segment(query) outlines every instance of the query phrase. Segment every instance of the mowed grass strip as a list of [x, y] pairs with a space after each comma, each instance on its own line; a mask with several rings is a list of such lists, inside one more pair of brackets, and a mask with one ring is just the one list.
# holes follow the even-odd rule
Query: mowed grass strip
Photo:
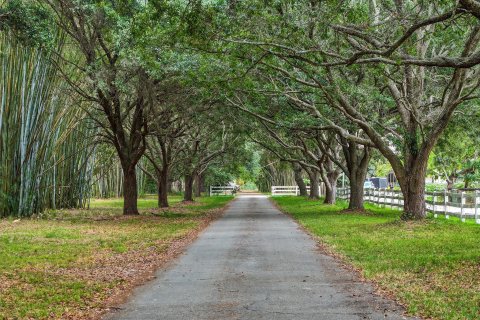
[[364, 277], [373, 280], [385, 291], [395, 295], [407, 308], [408, 313], [436, 319], [480, 319], [480, 227], [472, 222], [466, 223], [438, 218], [429, 218], [422, 222], [401, 222], [399, 211], [381, 208], [367, 204], [367, 213], [354, 213], [342, 210], [346, 208], [346, 204], [342, 202], [333, 206], [299, 197], [273, 197], [281, 209], [290, 214], [333, 251], [341, 254], [347, 262], [362, 270]]
[[122, 199], [96, 200], [92, 202], [90, 210], [62, 210], [46, 213], [41, 218], [21, 220], [5, 219], [0, 221], [0, 319], [76, 319], [97, 317], [106, 306], [104, 302], [127, 288], [132, 277], [147, 271], [170, 257], [165, 257], [166, 252], [176, 246], [188, 234], [196, 230], [217, 214], [233, 198], [229, 197], [212, 197], [200, 198], [193, 204], [180, 203], [180, 197], [172, 197], [173, 207], [164, 210], [156, 209], [156, 199], [139, 199], [141, 215], [136, 217], [122, 217]]

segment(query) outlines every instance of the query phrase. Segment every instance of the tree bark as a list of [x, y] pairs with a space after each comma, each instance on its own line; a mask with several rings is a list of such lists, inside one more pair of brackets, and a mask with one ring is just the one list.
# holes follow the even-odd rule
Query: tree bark
[[137, 215], [139, 214], [137, 206], [137, 195], [138, 197], [136, 174], [135, 170], [135, 166], [131, 166], [123, 169], [124, 177], [123, 190], [124, 188], [124, 200], [123, 215]]
[[425, 182], [427, 163], [428, 159], [423, 161], [421, 159], [417, 159], [414, 163], [406, 168], [409, 173], [399, 181], [402, 191], [404, 199], [404, 211], [401, 217], [402, 220], [418, 220], [426, 218], [425, 191]]
[[318, 161], [318, 165], [321, 169], [320, 173], [325, 186], [325, 195], [324, 204], [335, 204], [336, 200], [337, 180], [341, 173], [341, 170], [337, 168], [331, 159], [327, 155]]
[[202, 176], [201, 174], [197, 174], [195, 177], [195, 197], [201, 197], [202, 185]]
[[185, 178], [185, 188], [184, 197], [184, 201], [194, 201], [193, 198], [193, 184], [194, 180], [192, 175], [186, 175]]
[[320, 198], [319, 185], [319, 173], [315, 170], [311, 170], [314, 171], [309, 173], [310, 181], [310, 191], [309, 198], [312, 199], [318, 199]]
[[325, 192], [326, 190], [324, 203], [327, 204], [335, 204], [336, 202], [336, 192], [337, 188], [336, 185], [339, 174], [335, 173], [336, 174], [328, 174], [327, 177], [328, 181], [325, 184]]
[[158, 195], [158, 207], [160, 208], [164, 208], [169, 207], [168, 198], [168, 190], [169, 186], [168, 179], [168, 174], [166, 170], [162, 170], [158, 172], [157, 171], [158, 183], [157, 187]]
[[456, 174], [452, 174], [454, 173], [450, 174], [448, 178], [446, 179], [447, 185], [447, 190], [451, 191], [453, 189], [455, 181], [456, 181]]
[[300, 165], [296, 163], [294, 163], [293, 166], [294, 174], [294, 178], [299, 188], [300, 197], [301, 196], [305, 197], [309, 195], [308, 194], [305, 182], [304, 181], [302, 175], [302, 169]]
[[422, 219], [426, 217], [425, 198], [424, 184], [421, 186], [417, 185], [409, 184], [408, 189], [404, 193], [404, 211], [401, 217], [403, 221], [404, 220], [417, 220]]
[[357, 178], [355, 174], [352, 174], [352, 177], [349, 178], [350, 182], [350, 188], [349, 205], [348, 209], [353, 210], [363, 210], [364, 208], [364, 183], [366, 175], [366, 169], [365, 171], [365, 175], [360, 179]]
[[370, 160], [370, 149], [367, 147], [363, 147], [363, 149], [359, 149], [359, 145], [350, 141], [348, 148], [344, 148], [344, 152], [347, 164], [349, 181], [350, 181], [350, 192], [349, 205], [348, 209], [353, 210], [364, 210], [364, 181], [365, 181], [368, 169], [368, 164]]

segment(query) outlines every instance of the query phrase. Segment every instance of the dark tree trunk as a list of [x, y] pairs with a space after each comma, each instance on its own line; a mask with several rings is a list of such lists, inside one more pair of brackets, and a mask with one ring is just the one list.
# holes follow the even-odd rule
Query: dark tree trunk
[[184, 197], [184, 201], [193, 201], [193, 184], [194, 180], [192, 175], [186, 175], [185, 178], [185, 188]]
[[195, 176], [195, 197], [201, 197], [202, 185], [202, 176], [203, 175], [199, 174]]
[[456, 178], [455, 175], [451, 174], [446, 181], [447, 183], [447, 190], [451, 191], [453, 189]]
[[325, 197], [324, 204], [336, 204], [336, 198], [337, 182], [339, 175], [340, 177], [341, 172], [335, 165], [331, 159], [327, 157], [322, 158], [318, 164], [321, 169], [321, 174], [325, 187]]
[[204, 193], [206, 192], [205, 179], [205, 175], [202, 173], [200, 176], [200, 192], [204, 192]]
[[360, 148], [356, 143], [349, 142], [348, 148], [344, 148], [344, 154], [347, 161], [348, 175], [350, 183], [350, 188], [349, 209], [354, 210], [364, 210], [364, 181], [365, 181], [368, 169], [368, 164], [370, 160], [370, 149], [367, 147]]
[[135, 166], [131, 166], [123, 170], [124, 174], [124, 181], [123, 186], [124, 192], [124, 200], [123, 215], [137, 215], [139, 214], [137, 206], [137, 198], [138, 196], [136, 174], [135, 170]]
[[337, 191], [336, 183], [338, 178], [338, 174], [336, 175], [329, 175], [328, 179], [328, 183], [325, 183], [325, 198], [324, 203], [327, 204], [335, 204], [336, 202], [336, 189]]
[[[359, 179], [356, 177], [352, 178], [349, 178], [350, 182], [350, 188], [349, 205], [348, 209], [355, 210], [363, 210], [364, 208], [364, 183], [366, 175], [366, 169], [363, 178]], [[354, 174], [351, 175], [354, 176]]]
[[318, 199], [320, 198], [319, 181], [319, 175], [317, 171], [315, 170], [311, 170], [313, 171], [309, 173], [310, 181], [310, 191], [309, 198], [312, 199]]
[[422, 161], [422, 160], [418, 158], [412, 161], [410, 166], [406, 166], [405, 171], [409, 173], [399, 181], [402, 191], [404, 199], [404, 211], [401, 217], [404, 220], [418, 220], [426, 218], [425, 191], [425, 182], [427, 163], [428, 159]]
[[158, 184], [157, 188], [158, 192], [158, 207], [160, 208], [164, 208], [169, 207], [168, 198], [168, 190], [169, 186], [168, 179], [168, 174], [167, 170], [162, 170], [157, 173], [158, 179]]
[[305, 182], [304, 181], [302, 175], [302, 170], [301, 166], [297, 163], [294, 163], [293, 166], [294, 173], [294, 177], [295, 181], [299, 188], [300, 197], [301, 196], [305, 197], [309, 195], [308, 194]]
[[425, 196], [425, 189], [424, 191], [425, 183], [421, 184], [409, 183], [406, 190], [401, 192], [405, 193], [404, 194], [404, 211], [402, 215], [402, 220], [417, 220], [422, 219], [426, 217]]

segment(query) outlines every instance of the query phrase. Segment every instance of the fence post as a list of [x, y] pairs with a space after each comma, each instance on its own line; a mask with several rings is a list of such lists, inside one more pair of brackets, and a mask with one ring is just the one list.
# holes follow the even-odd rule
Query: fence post
[[464, 222], [465, 222], [464, 211], [464, 191], [461, 191], [461, 221]]
[[437, 218], [438, 217], [436, 213], [436, 209], [435, 211], [436, 207], [435, 205], [436, 203], [436, 193], [434, 190], [433, 195], [433, 210], [434, 218]]
[[389, 193], [390, 192], [389, 196], [390, 194], [390, 197], [388, 201], [389, 203], [390, 201], [390, 210], [393, 210], [393, 200], [394, 202], [393, 197], [393, 189], [390, 189]]
[[400, 201], [403, 196], [402, 192], [397, 190], [396, 194], [397, 206], [397, 210], [401, 210], [402, 207]]
[[209, 191], [209, 196], [212, 196], [212, 186], [210, 186]]
[[386, 188], [384, 188], [383, 191], [383, 207], [386, 208]]
[[476, 189], [475, 194], [475, 220], [477, 224], [480, 224], [480, 219], [478, 217], [478, 192]]
[[449, 219], [449, 217], [447, 209], [447, 190], [444, 190], [444, 214], [446, 219]]

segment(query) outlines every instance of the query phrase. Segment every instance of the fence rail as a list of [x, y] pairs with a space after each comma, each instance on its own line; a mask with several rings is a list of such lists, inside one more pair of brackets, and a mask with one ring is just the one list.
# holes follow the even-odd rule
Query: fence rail
[[[443, 191], [441, 192], [425, 192], [426, 209], [436, 217], [443, 215], [448, 219], [452, 216], [459, 217], [463, 222], [467, 219], [473, 219], [480, 225], [480, 191]], [[372, 203], [381, 206], [402, 210], [404, 201], [402, 192], [400, 190], [382, 189], [364, 189], [364, 201]], [[272, 196], [300, 195], [298, 186], [272, 186], [271, 191]], [[350, 188], [337, 188], [337, 198], [348, 200], [350, 195]], [[323, 184], [319, 185], [320, 191], [320, 195], [325, 196], [325, 189]], [[307, 191], [310, 192], [310, 187], [307, 187]]]
[[[455, 216], [461, 219], [463, 222], [467, 219], [475, 219], [476, 223], [480, 224], [480, 192], [476, 191], [468, 192], [462, 191], [425, 192], [426, 209], [436, 217], [443, 214], [447, 219], [451, 216]], [[403, 195], [400, 190], [382, 189], [364, 189], [364, 201], [373, 203], [385, 207], [402, 209], [403, 205]], [[348, 199], [350, 192], [349, 188], [339, 188], [337, 191], [337, 197], [343, 199]]]
[[210, 186], [210, 192], [209, 194], [210, 196], [231, 195], [235, 196], [236, 187], [232, 186]]
[[[274, 196], [279, 196], [300, 195], [300, 190], [298, 186], [272, 186], [271, 189], [271, 195]], [[325, 194], [325, 188], [323, 184], [319, 184], [319, 192], [320, 196], [324, 196]], [[310, 186], [306, 186], [307, 192], [310, 192]]]

